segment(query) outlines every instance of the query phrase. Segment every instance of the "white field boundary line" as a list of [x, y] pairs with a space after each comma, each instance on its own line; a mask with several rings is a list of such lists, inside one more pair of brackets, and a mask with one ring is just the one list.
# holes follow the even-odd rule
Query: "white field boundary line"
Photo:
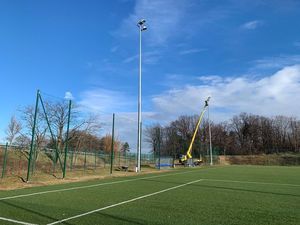
[[232, 183], [239, 183], [252, 184], [269, 185], [287, 186], [296, 187], [300, 187], [300, 185], [296, 184], [283, 183], [279, 183], [263, 182], [247, 181], [228, 180], [216, 179], [204, 179], [202, 180], [209, 181], [223, 182]]
[[128, 200], [114, 204], [97, 209], [84, 213], [74, 216], [57, 221], [47, 224], [48, 225], [52, 225], [60, 223], [81, 217], [101, 211], [118, 206], [132, 202], [149, 197], [163, 193], [169, 191], [176, 189], [192, 184], [202, 181], [204, 180], [202, 179], [198, 179], [200, 180], [197, 180], [186, 183], [169, 188], [159, 191], [145, 195]]
[[36, 192], [34, 193], [24, 194], [12, 196], [4, 197], [0, 198], [0, 201], [5, 200], [20, 198], [38, 195], [40, 195], [52, 193], [68, 191], [75, 190], [83, 189], [109, 185], [123, 183], [135, 181], [139, 180], [143, 180], [147, 179], [163, 177], [168, 176], [172, 176], [182, 174], [190, 173], [198, 171], [198, 172], [201, 171], [211, 169], [222, 168], [220, 167], [212, 167], [214, 168], [209, 168], [193, 170], [190, 171], [167, 174], [154, 176], [144, 177], [140, 178], [130, 179], [118, 181], [109, 182], [97, 184], [81, 186], [77, 187], [68, 188], [51, 190], [47, 191]]
[[0, 220], [6, 221], [18, 224], [29, 225], [37, 225], [35, 224], [29, 223], [21, 221], [10, 219], [2, 217], [0, 217]]

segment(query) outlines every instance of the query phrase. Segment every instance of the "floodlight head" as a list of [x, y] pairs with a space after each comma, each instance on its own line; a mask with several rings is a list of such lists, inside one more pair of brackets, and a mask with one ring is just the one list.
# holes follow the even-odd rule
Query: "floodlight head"
[[143, 31], [147, 30], [147, 29], [146, 25], [142, 25], [141, 27], [141, 31]]
[[141, 26], [147, 21], [144, 19], [142, 19], [138, 21], [138, 25]]
[[211, 97], [210, 96], [206, 99], [208, 100], [205, 100], [205, 107], [209, 106], [208, 105], [208, 103]]

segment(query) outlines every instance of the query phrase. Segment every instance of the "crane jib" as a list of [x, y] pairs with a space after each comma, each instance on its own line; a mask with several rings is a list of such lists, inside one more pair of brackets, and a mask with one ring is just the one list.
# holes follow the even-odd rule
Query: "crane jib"
[[209, 96], [205, 102], [205, 104], [198, 120], [193, 136], [188, 149], [186, 155], [182, 155], [181, 159], [179, 160], [183, 163], [186, 163], [187, 160], [192, 158], [192, 153], [191, 155], [192, 149], [192, 147], [196, 136], [200, 125], [202, 121], [204, 114], [208, 106], [208, 103], [210, 99], [210, 98]]

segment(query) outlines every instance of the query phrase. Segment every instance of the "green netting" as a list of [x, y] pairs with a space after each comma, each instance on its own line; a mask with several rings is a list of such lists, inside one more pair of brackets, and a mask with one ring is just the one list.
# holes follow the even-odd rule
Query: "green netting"
[[[22, 180], [37, 179], [46, 175], [61, 178], [65, 175], [70, 177], [85, 174], [99, 174], [103, 175], [117, 171], [135, 171], [137, 155], [136, 145], [137, 131], [136, 115], [131, 113], [122, 113], [116, 114], [114, 124], [113, 123], [113, 114], [99, 111], [95, 114], [88, 113], [86, 109], [77, 102], [55, 97], [38, 91], [36, 105], [24, 108], [21, 117], [25, 128], [21, 131], [14, 144], [8, 146], [6, 165], [4, 165], [4, 157], [5, 147], [3, 144], [0, 149], [0, 161], [3, 172], [3, 177], [19, 176]], [[153, 154], [141, 154], [141, 166], [155, 167], [154, 157]]]

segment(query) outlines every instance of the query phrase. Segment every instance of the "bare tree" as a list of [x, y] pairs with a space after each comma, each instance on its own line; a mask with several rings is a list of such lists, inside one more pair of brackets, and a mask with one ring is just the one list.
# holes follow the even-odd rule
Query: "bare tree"
[[[38, 149], [47, 143], [46, 137], [46, 133], [48, 129], [47, 125], [46, 125], [43, 113], [39, 110], [37, 112], [37, 118], [35, 126], [35, 147]], [[26, 106], [22, 111], [22, 118], [27, 129], [25, 136], [26, 134], [30, 137], [31, 137], [34, 124], [34, 116], [35, 110], [33, 106]]]
[[[107, 136], [101, 138], [101, 150], [102, 150], [107, 153], [111, 152], [112, 142], [112, 136], [109, 134], [105, 135]], [[121, 147], [121, 143], [118, 139], [114, 139], [114, 152], [120, 151]]]
[[15, 116], [12, 116], [9, 123], [7, 128], [6, 131], [6, 139], [10, 145], [14, 143], [22, 128], [22, 126], [21, 122], [17, 120]]
[[297, 121], [296, 118], [292, 117], [290, 119], [290, 131], [289, 136], [290, 146], [292, 146], [292, 150], [295, 152], [300, 151], [299, 147], [300, 127], [300, 121]]
[[146, 128], [146, 138], [145, 140], [149, 143], [150, 143], [152, 147], [152, 150], [155, 154], [158, 150], [158, 144], [161, 145], [162, 145], [162, 135], [163, 131], [162, 130], [163, 128], [158, 124]]
[[50, 124], [50, 126], [56, 137], [56, 148], [60, 151], [62, 150], [63, 146], [63, 141], [64, 129], [66, 129], [66, 125], [68, 120], [68, 104], [65, 103], [67, 102], [62, 101], [54, 103], [50, 102], [46, 102], [45, 107], [46, 105], [46, 110], [47, 114]]

